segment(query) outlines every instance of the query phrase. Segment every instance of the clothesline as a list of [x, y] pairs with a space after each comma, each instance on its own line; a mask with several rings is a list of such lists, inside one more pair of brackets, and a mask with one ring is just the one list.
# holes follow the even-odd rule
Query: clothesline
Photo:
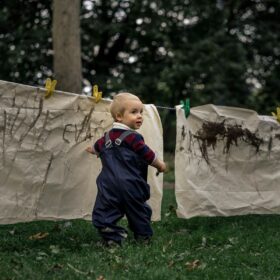
[[[176, 108], [175, 108], [164, 106], [155, 105], [153, 104], [156, 108], [161, 109], [172, 110], [176, 111]], [[16, 106], [12, 107], [9, 108], [27, 109], [30, 109], [34, 110], [38, 109], [39, 111], [39, 108], [26, 106], [27, 107], [19, 107]], [[48, 108], [48, 110], [56, 110], [67, 111], [71, 111], [74, 109], [67, 109], [63, 108], [65, 109], [53, 108]], [[7, 109], [7, 107], [4, 107], [0, 106], [0, 109]], [[86, 111], [88, 110], [84, 110], [78, 109], [81, 111]]]
[[175, 108], [164, 106], [155, 105], [155, 107], [161, 109], [174, 110], [175, 112], [176, 108]]
[[[48, 97], [49, 97], [54, 93], [57, 82], [56, 80], [51, 80], [49, 77], [46, 81], [45, 88], [47, 92], [45, 96]], [[102, 96], [102, 92], [99, 92], [98, 87], [99, 86], [95, 85], [93, 87], [93, 94], [92, 96], [96, 99], [101, 100]], [[176, 108], [174, 107], [162, 106], [153, 104], [156, 108], [161, 109], [176, 111]], [[25, 109], [38, 109], [40, 108], [22, 107], [20, 108]], [[47, 109], [54, 110], [62, 110], [60, 109], [54, 108], [56, 109], [49, 108]], [[41, 88], [35, 85], [31, 85], [31, 86], [39, 88]], [[64, 110], [72, 110], [70, 109], [61, 109]], [[0, 108], [3, 109], [1, 106]], [[18, 108], [17, 106], [16, 108]]]

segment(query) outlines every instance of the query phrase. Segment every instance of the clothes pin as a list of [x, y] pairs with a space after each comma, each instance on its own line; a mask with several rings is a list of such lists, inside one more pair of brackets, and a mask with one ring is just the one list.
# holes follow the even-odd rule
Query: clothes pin
[[98, 86], [96, 85], [94, 85], [93, 88], [92, 96], [94, 97], [94, 102], [97, 103], [102, 99], [102, 92], [99, 92], [98, 90]]
[[45, 86], [46, 91], [45, 98], [49, 98], [53, 93], [55, 89], [56, 83], [57, 85], [57, 80], [52, 80], [49, 78], [47, 78]]
[[181, 106], [182, 104], [182, 109], [183, 109], [185, 113], [185, 117], [187, 118], [189, 116], [190, 112], [190, 100], [191, 99], [187, 98], [184, 100], [180, 101]]
[[276, 115], [273, 111], [272, 114], [273, 116], [277, 118], [276, 119], [280, 124], [280, 107], [277, 107], [276, 111]]

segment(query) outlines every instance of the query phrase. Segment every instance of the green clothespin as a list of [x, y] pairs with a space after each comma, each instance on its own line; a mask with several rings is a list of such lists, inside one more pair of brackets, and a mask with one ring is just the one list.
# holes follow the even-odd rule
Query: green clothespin
[[190, 112], [190, 99], [188, 98], [184, 99], [186, 100], [181, 100], [180, 103], [181, 104], [183, 108], [185, 113], [185, 117], [187, 118], [189, 116]]

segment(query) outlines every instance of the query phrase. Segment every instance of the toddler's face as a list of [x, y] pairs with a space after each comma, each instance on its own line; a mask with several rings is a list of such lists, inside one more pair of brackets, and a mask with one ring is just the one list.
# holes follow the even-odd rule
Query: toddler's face
[[140, 128], [143, 122], [143, 103], [139, 100], [126, 100], [124, 106], [125, 106], [125, 110], [123, 114], [122, 115], [118, 115], [117, 118], [118, 122], [122, 123], [135, 130]]

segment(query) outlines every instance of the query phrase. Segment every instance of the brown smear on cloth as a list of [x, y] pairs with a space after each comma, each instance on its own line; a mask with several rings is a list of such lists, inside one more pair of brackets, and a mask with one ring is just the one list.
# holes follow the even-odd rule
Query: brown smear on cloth
[[201, 128], [193, 136], [198, 142], [201, 153], [203, 158], [204, 158], [208, 165], [210, 165], [208, 154], [208, 147], [212, 147], [214, 151], [217, 144], [217, 141], [221, 140], [225, 140], [224, 149], [223, 148], [224, 153], [228, 154], [231, 146], [233, 145], [238, 146], [238, 142], [241, 141], [245, 142], [255, 147], [257, 153], [261, 144], [263, 143], [263, 140], [253, 133], [246, 128], [244, 129], [241, 125], [235, 124], [225, 124], [225, 120], [221, 122], [204, 122]]

